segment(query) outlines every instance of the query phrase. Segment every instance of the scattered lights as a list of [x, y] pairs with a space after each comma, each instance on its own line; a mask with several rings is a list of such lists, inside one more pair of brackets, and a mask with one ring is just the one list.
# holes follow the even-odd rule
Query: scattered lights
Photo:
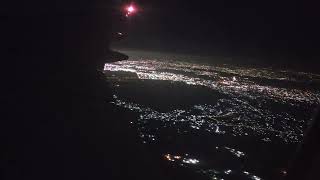
[[[243, 176], [243, 173], [248, 179], [257, 180], [261, 180], [261, 178], [255, 175], [250, 174], [250, 173], [245, 171], [245, 173], [243, 172], [233, 171], [229, 169], [229, 170], [220, 171], [213, 169], [202, 169], [198, 171], [197, 172], [207, 176], [213, 179], [221, 180], [225, 178], [232, 173], [232, 174], [236, 175]], [[232, 177], [237, 177], [235, 176], [234, 176]]]
[[[173, 82], [182, 82], [189, 85], [207, 87], [217, 93], [229, 97], [219, 99], [214, 105], [199, 104], [189, 109], [178, 109], [175, 111], [163, 113], [158, 112], [146, 107], [142, 107], [138, 104], [133, 104], [121, 101], [118, 98], [116, 104], [130, 109], [142, 113], [139, 120], [141, 126], [147, 126], [151, 125], [153, 121], [162, 121], [164, 126], [159, 129], [173, 126], [177, 127], [182, 124], [188, 124], [189, 128], [200, 131], [204, 130], [210, 132], [218, 134], [231, 134], [235, 136], [247, 136], [253, 133], [261, 137], [262, 141], [269, 142], [273, 138], [279, 138], [287, 142], [298, 142], [302, 139], [304, 126], [305, 122], [311, 117], [300, 118], [296, 117], [296, 115], [271, 109], [270, 104], [271, 102], [290, 107], [301, 108], [307, 106], [311, 109], [320, 103], [320, 92], [315, 90], [301, 89], [289, 89], [261, 84], [260, 80], [256, 81], [255, 78], [260, 78], [289, 81], [294, 82], [299, 81], [290, 77], [291, 72], [276, 72], [266, 69], [243, 68], [219, 66], [207, 66], [181, 62], [173, 62], [144, 60], [134, 61], [129, 60], [113, 63], [106, 63], [104, 69], [106, 73], [112, 73], [112, 76], [107, 77], [120, 87], [118, 82], [129, 80], [163, 80]], [[320, 81], [320, 76], [312, 74], [298, 73], [300, 80], [304, 78], [307, 82], [314, 81]], [[181, 130], [180, 128], [179, 133], [188, 132], [190, 129]], [[295, 114], [306, 114], [304, 109], [300, 112]], [[197, 110], [196, 114], [193, 113]]]
[[[319, 104], [320, 100], [320, 92], [300, 89], [290, 89], [279, 87], [260, 84], [253, 78], [261, 78], [275, 80], [291, 81], [293, 82], [298, 81], [289, 77], [291, 72], [288, 72], [287, 78], [283, 72], [276, 73], [270, 70], [264, 69], [257, 69], [239, 68], [233, 67], [229, 68], [225, 67], [221, 67], [205, 66], [187, 63], [182, 63], [164, 62], [147, 60], [145, 61], [131, 61], [129, 60], [105, 65], [105, 70], [114, 71], [128, 71], [135, 72], [139, 79], [162, 80], [167, 80], [175, 82], [183, 82], [190, 85], [205, 86], [211, 89], [216, 90], [224, 94], [235, 95], [239, 95], [243, 97], [255, 98], [265, 98], [286, 103], [294, 102], [298, 103]], [[300, 74], [300, 78], [305, 80], [305, 82], [316, 81], [320, 81], [320, 76], [309, 74]], [[199, 75], [203, 75], [205, 73], [211, 80], [200, 78]], [[239, 75], [238, 77], [232, 76], [232, 77], [224, 75], [226, 73]], [[173, 70], [181, 73], [165, 72]]]
[[231, 153], [240, 158], [241, 157], [245, 155], [245, 153], [240, 151], [238, 151], [234, 149], [227, 147], [224, 148], [228, 150], [231, 152]]
[[221, 131], [219, 127], [220, 126], [216, 126], [216, 128], [214, 132], [217, 134], [224, 134], [225, 132], [226, 131]]
[[198, 164], [199, 162], [199, 160], [195, 159], [191, 159], [185, 158], [187, 159], [183, 159], [183, 163], [190, 164]]
[[[305, 87], [303, 83], [307, 82], [320, 83], [320, 75], [287, 71], [276, 71], [266, 68], [245, 68], [230, 66], [208, 66], [181, 62], [146, 60], [134, 61], [130, 60], [106, 64], [104, 69], [108, 80], [115, 85], [115, 89], [126, 88], [125, 84], [132, 82], [153, 82], [176, 83], [189, 85], [196, 89], [203, 89], [204, 86], [209, 93], [216, 94], [220, 98], [207, 104], [203, 103], [193, 104], [187, 107], [179, 108], [162, 112], [156, 110], [147, 105], [140, 104], [139, 100], [131, 101], [122, 99], [120, 95], [114, 95], [112, 104], [129, 110], [138, 114], [137, 119], [130, 122], [136, 127], [141, 139], [144, 144], [157, 144], [169, 136], [174, 137], [191, 133], [205, 133], [216, 137], [225, 136], [250, 136], [260, 139], [263, 143], [281, 140], [286, 143], [295, 143], [301, 141], [306, 123], [310, 119], [308, 110], [320, 104], [320, 91], [316, 89]], [[185, 167], [191, 167], [213, 179], [223, 179], [230, 175], [240, 174], [254, 180], [261, 180], [261, 178], [246, 171], [239, 171], [227, 169], [219, 171], [212, 169], [201, 169], [203, 163], [199, 166], [195, 166], [200, 163], [198, 159], [191, 158], [187, 155], [179, 155], [165, 154], [163, 159]], [[228, 147], [222, 145], [214, 149], [218, 152], [222, 152], [235, 159], [241, 159], [251, 157], [240, 149]], [[280, 111], [271, 104], [288, 109], [295, 109], [295, 112]], [[290, 88], [284, 87], [281, 82], [295, 84]]]
[[175, 162], [176, 161], [181, 162], [187, 164], [192, 164], [194, 165], [199, 163], [199, 160], [190, 158], [186, 158], [188, 155], [189, 154], [185, 154], [186, 157], [184, 158], [181, 156], [177, 155], [165, 154], [164, 157], [167, 161]]
[[175, 161], [174, 157], [171, 156], [173, 155], [167, 154], [164, 156], [166, 160], [174, 162], [172, 161]]

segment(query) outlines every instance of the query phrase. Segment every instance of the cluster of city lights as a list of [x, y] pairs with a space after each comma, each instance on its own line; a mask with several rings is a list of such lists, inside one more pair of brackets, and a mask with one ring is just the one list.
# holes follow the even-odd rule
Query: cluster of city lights
[[[182, 62], [147, 60], [130, 60], [106, 64], [104, 69], [107, 79], [116, 91], [111, 103], [115, 105], [131, 111], [137, 114], [137, 119], [131, 121], [137, 129], [143, 144], [154, 144], [166, 142], [169, 137], [183, 137], [192, 133], [206, 135], [214, 138], [225, 137], [251, 137], [259, 140], [264, 143], [270, 143], [274, 141], [288, 143], [296, 143], [302, 140], [304, 131], [312, 113], [313, 108], [320, 104], [320, 89], [310, 88], [308, 84], [315, 84], [320, 85], [320, 76], [315, 74], [289, 71], [276, 71], [266, 68], [247, 68], [232, 66], [213, 66]], [[143, 88], [149, 82], [164, 82], [160, 84], [151, 84], [154, 90], [164, 84], [184, 84], [184, 87], [190, 87], [194, 88], [192, 96], [198, 97], [197, 90], [211, 94], [219, 98], [208, 102], [176, 107], [174, 100], [163, 97], [163, 101], [169, 101], [170, 110], [164, 111], [157, 110], [137, 97], [127, 98], [121, 97], [117, 92], [126, 92], [122, 89], [130, 89], [128, 84], [135, 88], [138, 81]], [[197, 172], [204, 174], [213, 179], [227, 179], [228, 175], [237, 174], [255, 180], [262, 180], [252, 172], [227, 169], [216, 170], [211, 168], [200, 168], [200, 164], [206, 164], [205, 160], [192, 157], [182, 154], [178, 155], [174, 153], [163, 155], [165, 160], [183, 166], [195, 168]], [[248, 158], [248, 153], [231, 146], [217, 146], [217, 151], [223, 151], [238, 160]], [[186, 88], [181, 91], [191, 91]], [[141, 90], [147, 91], [146, 87]], [[285, 85], [290, 82], [290, 86]]]
[[[312, 104], [320, 102], [320, 92], [312, 89], [308, 90], [304, 88], [292, 89], [281, 87], [282, 83], [272, 86], [262, 83], [261, 79], [267, 79], [288, 82], [301, 82], [299, 81], [310, 82], [315, 81], [320, 83], [320, 76], [312, 74], [298, 73], [299, 77], [293, 78], [290, 76], [293, 72], [286, 72], [281, 71], [277, 73], [271, 70], [263, 69], [243, 68], [211, 66], [207, 66], [187, 63], [160, 62], [160, 61], [149, 60], [133, 61], [129, 60], [105, 65], [105, 71], [127, 71], [136, 73], [139, 79], [158, 80], [163, 80], [177, 82], [182, 82], [190, 85], [203, 86], [213, 89], [225, 94], [229, 94], [239, 96], [243, 96], [258, 100], [264, 98], [272, 99], [272, 100], [284, 103], [290, 103], [293, 105], [297, 102]], [[180, 73], [174, 73], [171, 71], [178, 72]], [[207, 78], [203, 78], [204, 75]]]
[[248, 172], [249, 171], [234, 171], [229, 169], [220, 171], [215, 169], [202, 169], [197, 171], [199, 173], [207, 176], [211, 179], [216, 180], [221, 180], [228, 179], [227, 175], [228, 176], [230, 174], [236, 174], [239, 176], [237, 177], [242, 177], [247, 179], [256, 180], [261, 180], [263, 179], [253, 174]]
[[194, 165], [198, 164], [201, 161], [197, 160], [199, 159], [189, 158], [187, 154], [183, 156], [186, 156], [184, 157], [183, 157], [179, 155], [177, 155], [165, 154], [164, 156], [165, 160], [173, 162], [177, 162], [185, 164], [189, 164]]

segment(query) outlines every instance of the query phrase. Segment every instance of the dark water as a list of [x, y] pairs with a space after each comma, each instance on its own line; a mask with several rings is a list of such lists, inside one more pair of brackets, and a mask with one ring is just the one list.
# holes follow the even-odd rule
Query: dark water
[[273, 70], [269, 68], [243, 67], [235, 65], [218, 64], [214, 65], [188, 62], [182, 57], [173, 60], [164, 56], [152, 58], [139, 57], [139, 52], [130, 60], [106, 64], [104, 71], [106, 78], [114, 92], [113, 99], [110, 103], [132, 113], [132, 119], [128, 125], [137, 132], [142, 143], [147, 150], [152, 152], [160, 159], [167, 162], [173, 173], [176, 168], [185, 170], [200, 178], [209, 179], [277, 179], [284, 175], [288, 162], [294, 154], [296, 147], [301, 140], [315, 107], [320, 104], [320, 75], [286, 70]]

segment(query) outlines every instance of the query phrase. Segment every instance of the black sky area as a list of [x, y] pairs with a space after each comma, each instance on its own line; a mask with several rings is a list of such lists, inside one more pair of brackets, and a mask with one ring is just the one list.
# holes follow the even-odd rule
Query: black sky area
[[120, 44], [123, 46], [137, 48], [150, 49], [162, 51], [167, 51], [213, 55], [251, 57], [270, 60], [271, 59], [281, 60], [285, 63], [291, 63], [309, 65], [317, 62], [319, 57], [319, 33], [318, 20], [320, 16], [315, 2], [307, 1], [291, 1], [287, 0], [277, 1], [259, 1], [247, 0], [243, 1], [233, 0], [222, 0], [200, 1], [191, 0], [187, 1], [179, 0], [164, 1], [148, 0], [134, 1], [139, 5], [140, 11], [137, 15], [129, 20], [129, 37]]

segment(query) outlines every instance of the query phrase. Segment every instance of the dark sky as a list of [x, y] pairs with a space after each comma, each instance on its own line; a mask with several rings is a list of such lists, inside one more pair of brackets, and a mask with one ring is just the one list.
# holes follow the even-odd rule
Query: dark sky
[[129, 38], [122, 43], [126, 46], [182, 52], [192, 52], [208, 54], [225, 54], [239, 56], [268, 56], [272, 57], [276, 56], [289, 58], [309, 60], [319, 57], [318, 52], [319, 35], [320, 29], [318, 28], [319, 12], [316, 3], [309, 1], [281, 0], [275, 1], [271, 0], [267, 1], [245, 0], [212, 0], [208, 1], [192, 0], [163, 0], [159, 1], [153, 0], [137, 0], [141, 10], [136, 17], [130, 19], [129, 34]]

